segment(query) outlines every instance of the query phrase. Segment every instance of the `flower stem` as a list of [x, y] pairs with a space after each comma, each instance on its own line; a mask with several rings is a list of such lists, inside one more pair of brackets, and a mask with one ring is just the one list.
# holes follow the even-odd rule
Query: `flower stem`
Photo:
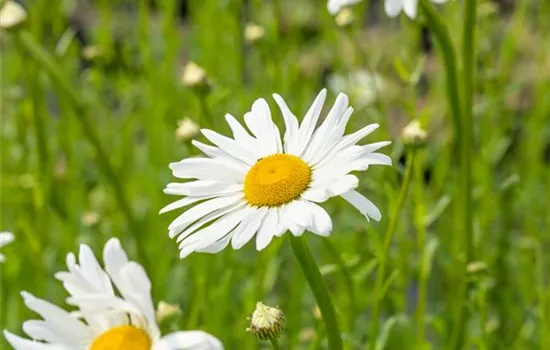
[[473, 242], [472, 184], [472, 172], [471, 168], [472, 158], [473, 130], [473, 104], [474, 82], [475, 36], [476, 12], [476, 0], [465, 0], [464, 5], [464, 22], [462, 44], [463, 73], [462, 71], [463, 83], [462, 136], [460, 144], [460, 172], [459, 195], [460, 214], [459, 222], [463, 222], [461, 228], [463, 240], [462, 249], [464, 253], [462, 275], [460, 282], [459, 295], [465, 299], [457, 308], [454, 332], [452, 345], [454, 349], [462, 349], [467, 338], [467, 324], [468, 318], [467, 311], [468, 287], [466, 267], [469, 261], [473, 260], [474, 251]]
[[407, 195], [411, 177], [415, 155], [415, 150], [411, 149], [408, 153], [406, 167], [403, 180], [398, 197], [393, 210], [391, 219], [388, 225], [383, 246], [378, 258], [378, 266], [377, 277], [374, 292], [374, 300], [371, 317], [371, 321], [370, 340], [371, 344], [370, 349], [376, 349], [377, 338], [379, 327], [379, 322], [381, 306], [383, 298], [383, 294], [382, 291], [384, 283], [385, 271], [386, 264], [389, 254], [390, 247], [396, 230], [399, 217]]
[[429, 28], [434, 35], [440, 47], [445, 66], [446, 73], [447, 95], [448, 102], [450, 107], [453, 124], [456, 139], [460, 142], [462, 136], [460, 116], [461, 114], [459, 91], [457, 79], [457, 67], [455, 50], [447, 28], [441, 20], [429, 0], [420, 0], [420, 6], [425, 16], [426, 21]]
[[329, 346], [330, 350], [343, 350], [343, 345], [335, 310], [328, 289], [317, 264], [308, 246], [307, 239], [304, 235], [297, 237], [292, 234], [289, 234], [293, 252], [308, 283], [315, 297], [324, 322], [327, 334]]
[[272, 338], [274, 339], [270, 339], [270, 341], [274, 350], [279, 350], [280, 348], [278, 341], [276, 338]]

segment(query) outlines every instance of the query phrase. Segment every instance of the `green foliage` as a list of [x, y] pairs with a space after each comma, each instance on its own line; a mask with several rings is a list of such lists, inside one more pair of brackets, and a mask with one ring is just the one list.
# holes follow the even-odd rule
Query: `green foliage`
[[[256, 98], [266, 97], [279, 124], [282, 120], [270, 94], [280, 93], [300, 118], [321, 88], [327, 85], [331, 102], [342, 89], [356, 108], [349, 127], [353, 130], [375, 121], [382, 126], [368, 141], [393, 140], [387, 151], [394, 160], [394, 168], [373, 167], [361, 175], [360, 191], [373, 200], [383, 212], [382, 222], [369, 222], [341, 199], [331, 199], [325, 206], [333, 218], [334, 232], [327, 238], [309, 236], [309, 241], [329, 287], [339, 319], [346, 350], [367, 348], [378, 263], [392, 209], [403, 181], [401, 130], [412, 119], [420, 119], [430, 135], [424, 149], [418, 150], [409, 193], [399, 217], [385, 270], [378, 348], [389, 349], [445, 349], [453, 339], [456, 305], [463, 302], [459, 286], [464, 264], [468, 263], [468, 338], [463, 340], [464, 349], [550, 349], [549, 233], [550, 149], [550, 5], [546, 0], [519, 0], [506, 12], [491, 1], [478, 1], [471, 168], [473, 176], [473, 260], [466, 262], [457, 233], [456, 205], [459, 194], [458, 151], [453, 140], [453, 124], [446, 101], [445, 71], [437, 45], [430, 54], [420, 50], [422, 15], [416, 20], [387, 18], [380, 3], [367, 7], [368, 0], [351, 8], [357, 19], [351, 27], [338, 28], [323, 1], [190, 0], [186, 18], [179, 17], [180, 1], [29, 1], [27, 31], [54, 59], [71, 92], [52, 79], [51, 73], [30, 55], [20, 35], [1, 32], [1, 230], [13, 231], [17, 240], [1, 250], [8, 260], [1, 266], [0, 328], [20, 334], [22, 321], [36, 317], [24, 307], [19, 291], [24, 290], [61, 305], [67, 295], [53, 274], [64, 269], [65, 254], [77, 251], [80, 243], [90, 244], [98, 257], [108, 237], [118, 236], [131, 257], [144, 265], [152, 281], [154, 299], [180, 305], [182, 314], [162, 324], [163, 330], [203, 329], [219, 337], [229, 349], [256, 349], [269, 347], [246, 332], [247, 317], [258, 300], [281, 307], [287, 317], [286, 330], [280, 341], [282, 349], [327, 349], [326, 333], [316, 311], [315, 301], [292, 254], [287, 238], [277, 238], [263, 252], [256, 252], [252, 243], [237, 251], [228, 249], [216, 255], [194, 254], [180, 262], [176, 243], [169, 239], [166, 228], [176, 214], [158, 215], [158, 211], [172, 200], [161, 189], [173, 180], [167, 164], [198, 153], [188, 141], [175, 138], [178, 121], [187, 116], [203, 127], [229, 133], [223, 117], [227, 112], [241, 119]], [[461, 1], [452, 1], [437, 9], [456, 46], [461, 36]], [[182, 66], [191, 59], [205, 69], [210, 89], [198, 90], [181, 84]], [[243, 29], [248, 21], [264, 26], [264, 37], [247, 44]], [[359, 72], [380, 76], [365, 88], [352, 78]], [[425, 311], [417, 315], [419, 284], [426, 282]], [[424, 337], [416, 337], [421, 319]], [[106, 169], [106, 163], [113, 168], [114, 178]]]

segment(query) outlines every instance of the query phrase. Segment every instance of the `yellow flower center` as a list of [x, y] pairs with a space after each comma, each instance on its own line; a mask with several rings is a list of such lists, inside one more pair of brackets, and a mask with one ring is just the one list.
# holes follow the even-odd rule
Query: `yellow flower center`
[[90, 350], [151, 350], [151, 341], [147, 333], [142, 329], [132, 326], [118, 326], [110, 329], [96, 338], [89, 349]]
[[275, 207], [288, 203], [297, 198], [306, 190], [311, 181], [311, 169], [303, 160], [295, 156], [287, 154], [274, 154], [257, 161], [255, 165], [251, 168], [246, 176], [244, 186], [245, 197], [249, 204], [260, 207], [264, 206]]

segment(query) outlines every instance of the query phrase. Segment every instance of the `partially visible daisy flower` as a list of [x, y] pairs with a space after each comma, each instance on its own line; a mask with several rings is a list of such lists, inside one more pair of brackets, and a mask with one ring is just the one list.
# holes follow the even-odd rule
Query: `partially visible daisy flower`
[[[385, 11], [389, 17], [396, 17], [403, 10], [408, 17], [412, 19], [416, 17], [417, 13], [418, 1], [420, 0], [385, 0]], [[432, 2], [437, 3], [443, 3], [448, 0], [431, 0]]]
[[[10, 243], [14, 240], [14, 235], [10, 232], [0, 232], [0, 248]], [[4, 262], [5, 261], [5, 257], [4, 255], [0, 253], [0, 262]]]
[[155, 319], [155, 312], [151, 296], [151, 283], [143, 267], [134, 261], [129, 261], [118, 240], [114, 238], [108, 241], [104, 248], [103, 256], [105, 269], [101, 267], [91, 249], [86, 245], [81, 245], [78, 264], [73, 253], [67, 255], [67, 271], [57, 273], [56, 278], [60, 280], [69, 294], [68, 303], [78, 307], [77, 311], [71, 313], [53, 304], [38, 298], [27, 292], [22, 293], [26, 306], [41, 316], [43, 320], [31, 320], [23, 323], [23, 330], [32, 340], [19, 337], [5, 330], [4, 335], [15, 350], [182, 350], [222, 350], [223, 346], [218, 339], [202, 331], [175, 332], [162, 337]]
[[360, 146], [356, 143], [378, 128], [378, 124], [371, 124], [350, 135], [344, 135], [345, 129], [353, 110], [348, 104], [348, 97], [344, 94], [339, 94], [332, 108], [321, 125], [317, 127], [326, 95], [324, 88], [312, 104], [300, 125], [281, 96], [273, 95], [283, 115], [286, 129], [282, 140], [278, 128], [272, 119], [268, 103], [262, 98], [255, 101], [250, 112], [245, 114], [244, 119], [251, 134], [230, 114], [225, 117], [233, 133], [233, 139], [207, 129], [200, 131], [215, 147], [196, 141], [191, 142], [207, 156], [185, 159], [169, 165], [175, 177], [192, 181], [168, 184], [164, 192], [168, 194], [186, 196], [162, 208], [161, 213], [192, 205], [169, 225], [169, 235], [179, 243], [180, 257], [184, 258], [193, 252], [206, 252], [215, 253], [224, 249], [230, 242], [234, 249], [239, 249], [256, 235], [256, 248], [261, 251], [276, 237], [282, 236], [288, 230], [297, 237], [307, 230], [322, 236], [328, 236], [332, 229], [332, 220], [326, 211], [317, 204], [339, 195], [361, 212], [368, 219], [381, 220], [381, 213], [373, 203], [356, 191], [360, 180], [350, 172], [365, 171], [371, 165], [391, 165], [391, 158], [375, 151], [391, 143], [386, 141]]
[[362, 1], [363, 0], [328, 0], [327, 4], [327, 8], [330, 14], [335, 15], [343, 8], [348, 6], [351, 5], [356, 4]]

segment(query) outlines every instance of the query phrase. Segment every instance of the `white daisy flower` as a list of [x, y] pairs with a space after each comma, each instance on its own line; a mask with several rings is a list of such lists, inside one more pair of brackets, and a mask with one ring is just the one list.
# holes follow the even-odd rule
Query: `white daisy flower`
[[63, 282], [64, 287], [70, 295], [67, 302], [78, 307], [78, 311], [70, 313], [59, 307], [26, 292], [22, 292], [26, 307], [42, 316], [42, 320], [31, 320], [23, 323], [23, 330], [32, 340], [27, 340], [4, 330], [5, 337], [15, 350], [202, 350], [222, 350], [223, 346], [218, 339], [202, 331], [175, 332], [162, 337], [155, 318], [155, 312], [151, 296], [151, 283], [143, 267], [134, 261], [129, 261], [117, 238], [112, 238], [105, 244], [103, 255], [105, 270], [101, 267], [88, 245], [81, 245], [78, 264], [73, 253], [67, 255], [67, 271], [57, 273], [56, 278]]
[[[418, 1], [420, 0], [385, 0], [385, 11], [389, 17], [396, 17], [403, 10], [408, 17], [412, 19], [416, 17], [417, 13]], [[431, 0], [432, 2], [437, 3], [442, 3], [448, 0]]]
[[272, 120], [269, 106], [263, 98], [255, 101], [250, 112], [245, 114], [244, 120], [252, 135], [230, 114], [225, 117], [233, 133], [233, 139], [206, 129], [201, 130], [202, 134], [217, 147], [207, 145], [197, 141], [192, 143], [208, 157], [184, 159], [170, 165], [174, 176], [183, 179], [196, 179], [182, 183], [169, 183], [164, 191], [168, 194], [186, 196], [162, 209], [161, 213], [195, 204], [169, 224], [169, 236], [178, 239], [181, 259], [193, 252], [219, 252], [231, 242], [233, 249], [239, 249], [256, 235], [256, 249], [263, 250], [275, 236], [282, 236], [288, 229], [297, 237], [307, 230], [325, 237], [332, 231], [332, 221], [326, 211], [318, 204], [334, 196], [341, 196], [369, 219], [381, 220], [381, 213], [374, 204], [355, 190], [359, 182], [358, 178], [349, 172], [366, 170], [370, 165], [392, 165], [389, 156], [374, 152], [391, 142], [381, 142], [360, 146], [355, 144], [378, 128], [378, 124], [371, 124], [350, 135], [344, 135], [345, 129], [353, 110], [348, 104], [348, 96], [339, 93], [334, 105], [321, 125], [316, 128], [326, 95], [324, 88], [312, 104], [300, 125], [281, 96], [273, 95], [282, 112], [286, 128], [282, 142], [278, 128]]
[[328, 0], [327, 4], [327, 8], [330, 14], [335, 15], [343, 8], [348, 6], [351, 5], [356, 4], [362, 1], [363, 0]]
[[[0, 248], [10, 243], [14, 240], [14, 235], [10, 232], [0, 232]], [[5, 261], [5, 257], [4, 255], [0, 253], [0, 262], [4, 262]]]

